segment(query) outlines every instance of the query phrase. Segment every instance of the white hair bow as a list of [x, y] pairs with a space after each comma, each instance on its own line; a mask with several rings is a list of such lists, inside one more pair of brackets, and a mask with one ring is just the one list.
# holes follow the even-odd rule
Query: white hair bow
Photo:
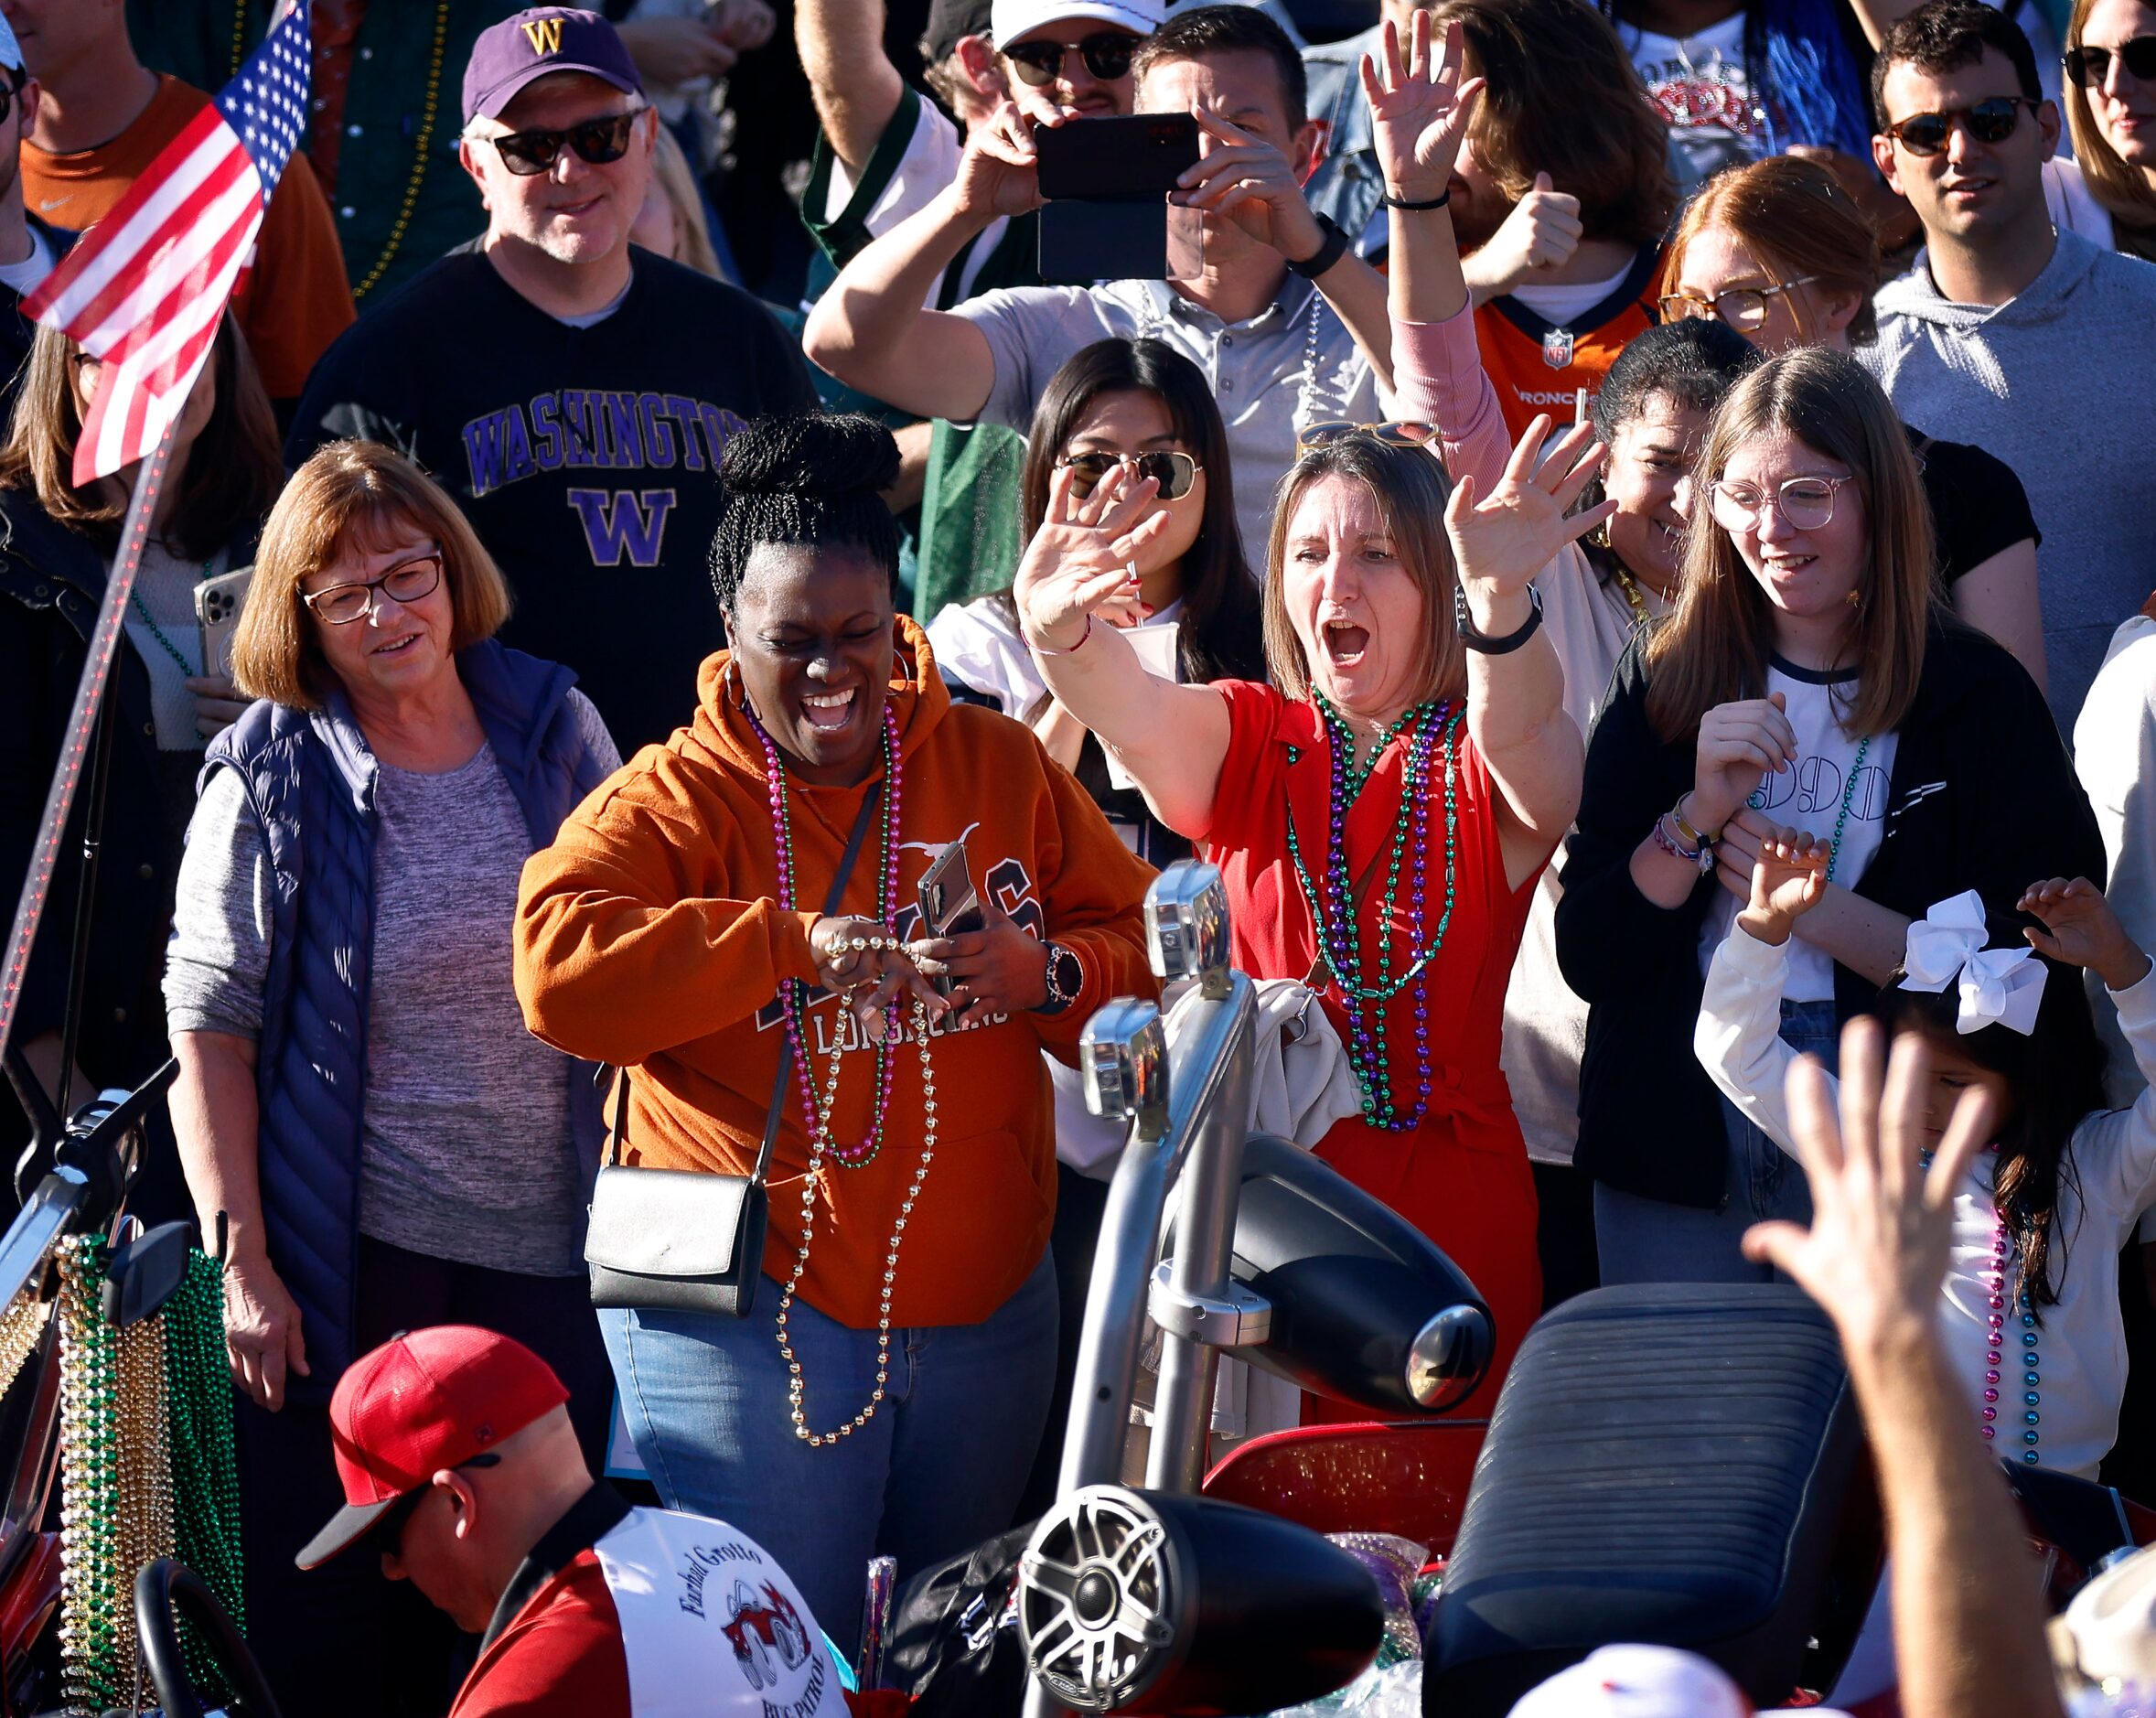
[[2028, 948], [1986, 949], [1988, 929], [1981, 898], [1973, 889], [1931, 907], [1925, 918], [1909, 925], [1901, 989], [1938, 993], [1958, 979], [1958, 1032], [1965, 1036], [1998, 1023], [2027, 1037], [2033, 1031], [2048, 972]]

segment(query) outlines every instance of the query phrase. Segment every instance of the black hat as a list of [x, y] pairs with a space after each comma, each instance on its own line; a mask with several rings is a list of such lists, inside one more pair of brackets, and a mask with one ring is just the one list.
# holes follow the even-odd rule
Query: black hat
[[927, 29], [923, 40], [923, 51], [930, 63], [942, 60], [956, 51], [959, 42], [966, 37], [989, 34], [991, 27], [991, 0], [931, 0]]

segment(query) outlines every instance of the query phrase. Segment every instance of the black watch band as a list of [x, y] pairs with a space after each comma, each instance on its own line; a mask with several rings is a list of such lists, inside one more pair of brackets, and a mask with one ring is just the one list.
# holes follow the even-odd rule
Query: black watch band
[[1530, 585], [1528, 589], [1530, 599], [1530, 616], [1510, 633], [1494, 638], [1481, 633], [1473, 624], [1464, 588], [1455, 585], [1454, 613], [1457, 630], [1464, 647], [1485, 654], [1498, 655], [1511, 652], [1524, 646], [1542, 624], [1543, 609], [1539, 592]]
[[1329, 271], [1347, 251], [1351, 242], [1348, 234], [1327, 215], [1318, 214], [1315, 218], [1323, 232], [1320, 247], [1310, 258], [1300, 262], [1286, 258], [1286, 266], [1293, 273], [1306, 279], [1315, 280]]
[[1033, 1012], [1047, 1015], [1060, 1014], [1075, 1002], [1083, 983], [1083, 968], [1074, 952], [1050, 940], [1045, 946], [1048, 956], [1045, 974], [1048, 999]]

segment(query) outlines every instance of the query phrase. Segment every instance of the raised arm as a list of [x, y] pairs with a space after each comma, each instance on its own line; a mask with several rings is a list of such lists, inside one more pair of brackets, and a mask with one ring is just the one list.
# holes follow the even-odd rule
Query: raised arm
[[862, 173], [901, 102], [905, 83], [882, 48], [885, 9], [881, 0], [798, 0], [795, 16], [796, 45], [822, 132], [837, 159], [856, 177]]
[[1457, 22], [1447, 25], [1442, 44], [1433, 44], [1429, 13], [1415, 13], [1411, 43], [1404, 51], [1393, 24], [1385, 25], [1382, 66], [1366, 54], [1360, 68], [1387, 193], [1397, 199], [1389, 214], [1389, 280], [1395, 407], [1400, 417], [1437, 424], [1443, 460], [1454, 480], [1468, 475], [1486, 487], [1499, 481], [1511, 449], [1496, 393], [1480, 364], [1469, 297], [1448, 208], [1400, 208], [1399, 204], [1430, 204], [1446, 197], [1457, 154], [1485, 86], [1480, 79], [1461, 81], [1462, 31]]
[[1496, 787], [1508, 881], [1516, 889], [1549, 857], [1580, 807], [1584, 742], [1563, 705], [1563, 671], [1547, 629], [1538, 628], [1519, 646], [1506, 642], [1535, 618], [1529, 582], [1561, 549], [1610, 516], [1614, 502], [1566, 516], [1605, 455], [1584, 424], [1573, 427], [1538, 472], [1535, 456], [1550, 427], [1546, 416], [1529, 424], [1501, 479], [1480, 499], [1473, 478], [1461, 478], [1447, 506], [1445, 521], [1473, 632], [1489, 643], [1468, 649], [1468, 725]]
[[1230, 736], [1226, 700], [1211, 686], [1177, 684], [1149, 673], [1113, 622], [1135, 618], [1134, 552], [1167, 524], [1165, 512], [1147, 513], [1158, 489], [1153, 478], [1133, 479], [1119, 466], [1083, 499], [1073, 495], [1070, 471], [1057, 470], [1051, 487], [1047, 517], [1021, 560], [1014, 588], [1022, 631], [1057, 701], [1093, 732], [1136, 781], [1157, 819], [1187, 835], [1208, 824]]
[[994, 359], [985, 335], [962, 317], [924, 308], [930, 286], [968, 242], [1002, 215], [1017, 215], [1040, 205], [1032, 142], [1017, 109], [1007, 102], [969, 141], [955, 181], [925, 208], [872, 242], [848, 263], [812, 310], [803, 331], [803, 349], [813, 362], [855, 389], [920, 416], [971, 421], [987, 402], [995, 381]]

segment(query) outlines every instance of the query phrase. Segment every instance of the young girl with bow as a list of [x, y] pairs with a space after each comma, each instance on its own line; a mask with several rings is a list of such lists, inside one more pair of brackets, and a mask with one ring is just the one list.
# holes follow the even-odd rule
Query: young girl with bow
[[[2114, 995], [2123, 1033], [2144, 1073], [2156, 1079], [2156, 977], [2097, 886], [2081, 877], [2034, 883], [2014, 906], [2043, 927], [2021, 932], [2029, 946], [1992, 947], [1982, 900], [1973, 890], [1938, 904], [1908, 929], [1904, 964], [1880, 993], [1877, 1009], [1889, 1034], [1919, 1029], [1931, 1042], [1931, 1155], [1964, 1087], [1984, 1087], [1992, 1100], [1993, 1138], [1953, 1190], [1956, 1233], [1939, 1316], [1949, 1352], [1966, 1370], [1977, 1424], [2003, 1458], [2090, 1477], [2114, 1442], [2128, 1363], [2116, 1283], [2118, 1251], [2156, 1195], [2156, 1089], [2126, 1111], [2103, 1107], [2103, 1052], [2076, 966], [2096, 972]], [[1809, 835], [1782, 829], [1762, 843], [1748, 900], [1711, 963], [1694, 1046], [1713, 1081], [1761, 1130], [1795, 1155], [1784, 1081], [1795, 1056], [1776, 1034], [1792, 926], [1822, 895], [1828, 847]]]

